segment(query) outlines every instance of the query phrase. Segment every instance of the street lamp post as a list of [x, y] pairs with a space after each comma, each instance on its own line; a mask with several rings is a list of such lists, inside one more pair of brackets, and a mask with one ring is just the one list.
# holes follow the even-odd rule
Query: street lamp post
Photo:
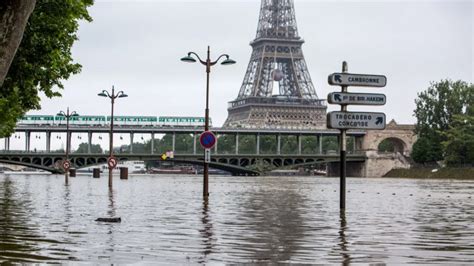
[[[109, 97], [111, 100], [111, 119], [110, 123], [109, 142], [109, 158], [113, 158], [113, 131], [114, 111], [114, 107], [115, 99], [118, 98], [122, 98], [127, 97], [129, 96], [122, 91], [117, 92], [119, 93], [115, 93], [114, 86], [112, 86], [112, 91], [110, 94], [108, 91], [104, 90], [100, 93], [99, 92], [98, 96], [105, 97]], [[109, 166], [109, 181], [108, 179], [109, 188], [112, 188], [112, 174], [113, 168]]]
[[[70, 161], [69, 160], [70, 140], [69, 125], [69, 121], [71, 117], [73, 117], [80, 116], [74, 111], [70, 113], [69, 110], [69, 106], [65, 114], [63, 111], [61, 111], [56, 115], [61, 116], [62, 116], [66, 118], [66, 146], [65, 157], [66, 162]], [[69, 168], [67, 169], [65, 169], [65, 181], [66, 185], [68, 184], [68, 180]]]
[[[199, 55], [194, 52], [188, 52], [188, 56], [181, 58], [181, 61], [190, 63], [194, 63], [198, 61], [202, 64], [206, 66], [207, 79], [206, 80], [206, 97], [205, 120], [205, 131], [209, 131], [209, 82], [211, 67], [218, 63], [219, 60], [224, 57], [227, 58], [220, 64], [225, 65], [231, 65], [236, 63], [235, 61], [229, 58], [229, 55], [225, 54], [220, 55], [215, 61], [211, 61], [210, 56], [210, 46], [208, 46], [207, 53], [207, 58], [205, 61], [200, 58]], [[203, 177], [204, 181], [203, 188], [203, 195], [206, 199], [209, 195], [208, 184], [208, 177], [209, 163], [204, 160], [204, 166]], [[197, 60], [193, 57], [194, 55], [197, 59]]]

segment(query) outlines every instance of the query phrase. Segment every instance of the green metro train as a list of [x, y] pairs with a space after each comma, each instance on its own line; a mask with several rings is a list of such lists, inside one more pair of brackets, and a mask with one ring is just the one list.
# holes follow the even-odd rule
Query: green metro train
[[[182, 117], [162, 116], [158, 117], [154, 116], [114, 116], [114, 125], [121, 126], [133, 126], [152, 127], [156, 126], [169, 127], [199, 127], [204, 126], [205, 121], [205, 117]], [[57, 126], [66, 124], [66, 117], [59, 115], [25, 115], [16, 123], [19, 125], [44, 125]], [[83, 116], [72, 116], [69, 120], [70, 125], [101, 126], [110, 125], [111, 116], [101, 116], [85, 115]], [[212, 125], [212, 121], [210, 118], [209, 121], [210, 126]]]

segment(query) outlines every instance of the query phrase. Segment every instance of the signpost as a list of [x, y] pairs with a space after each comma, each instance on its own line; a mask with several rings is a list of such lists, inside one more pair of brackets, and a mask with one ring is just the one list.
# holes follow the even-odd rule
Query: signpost
[[356, 105], [385, 105], [386, 101], [386, 97], [384, 94], [364, 93], [351, 93], [333, 92], [328, 94], [328, 103], [333, 104], [338, 104], [343, 105], [341, 104]]
[[343, 71], [343, 73], [335, 73], [331, 74], [328, 78], [328, 82], [330, 85], [345, 86], [352, 86], [373, 87], [385, 87], [386, 85], [387, 79], [384, 75], [355, 74], [347, 73]]
[[342, 73], [334, 73], [328, 76], [328, 82], [330, 85], [341, 86], [341, 92], [333, 92], [328, 95], [328, 102], [332, 104], [337, 104], [341, 106], [341, 111], [337, 112], [331, 112], [327, 114], [327, 124], [328, 128], [340, 129], [340, 183], [340, 209], [345, 211], [346, 169], [346, 133], [347, 129], [365, 129], [380, 130], [385, 129], [386, 117], [384, 113], [362, 112], [347, 112], [347, 105], [384, 105], [386, 102], [386, 96], [382, 94], [362, 93], [347, 93], [348, 86], [379, 87], [385, 87], [388, 79], [382, 75], [354, 74], [348, 73], [348, 65], [344, 60], [342, 68]]
[[328, 128], [339, 129], [353, 129], [355, 128], [360, 129], [364, 129], [381, 130], [385, 129], [385, 125], [386, 117], [384, 113], [364, 112], [330, 112], [327, 116], [327, 124]]

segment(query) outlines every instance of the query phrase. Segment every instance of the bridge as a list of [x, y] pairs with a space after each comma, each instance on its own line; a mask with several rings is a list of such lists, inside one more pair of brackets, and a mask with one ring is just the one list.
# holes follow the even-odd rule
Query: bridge
[[[332, 176], [337, 174], [338, 150], [338, 131], [334, 130], [264, 129], [244, 129], [212, 128], [219, 141], [212, 151], [211, 167], [228, 171], [235, 175], [256, 175], [272, 170], [305, 167], [321, 164], [327, 164]], [[130, 141], [125, 147], [114, 147], [114, 154], [121, 161], [131, 160], [150, 161], [161, 160], [161, 155], [167, 151], [174, 151], [174, 158], [169, 161], [199, 165], [203, 163], [203, 151], [198, 142], [198, 137], [204, 128], [198, 127], [122, 126], [114, 128], [114, 139], [126, 135]], [[64, 160], [64, 151], [51, 149], [51, 144], [59, 135], [66, 139], [66, 127], [61, 125], [18, 125], [13, 136], [3, 139], [0, 154], [0, 163], [26, 166], [41, 169], [55, 173], [62, 172], [58, 162]], [[387, 126], [387, 130], [374, 132], [357, 130], [349, 131], [348, 163], [348, 172], [355, 176], [375, 176], [383, 174], [376, 171], [380, 166], [377, 147], [383, 140], [389, 140], [394, 142], [397, 150], [392, 152], [402, 154], [399, 160], [404, 160], [402, 167], [407, 164], [406, 158], [414, 141], [414, 134], [411, 127], [400, 127], [394, 122]], [[76, 125], [69, 128], [70, 139], [86, 134], [87, 138], [83, 143], [87, 148], [81, 151], [72, 149], [70, 156], [73, 167], [78, 169], [106, 163], [108, 151], [94, 149], [94, 139], [99, 135], [106, 139], [110, 130], [108, 126], [84, 126]], [[44, 149], [31, 150], [31, 139], [38, 141], [38, 136], [44, 144]], [[11, 140], [22, 141], [23, 149], [11, 149]], [[148, 141], [134, 142], [136, 135], [147, 136]]]

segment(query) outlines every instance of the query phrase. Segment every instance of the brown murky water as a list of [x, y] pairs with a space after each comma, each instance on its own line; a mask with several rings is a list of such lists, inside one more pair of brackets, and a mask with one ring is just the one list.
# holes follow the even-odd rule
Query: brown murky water
[[[179, 263], [343, 263], [472, 263], [474, 259], [474, 181], [458, 180], [362, 179], [348, 179], [347, 209], [345, 215], [338, 211], [338, 179], [314, 177], [211, 177], [209, 203], [204, 203], [201, 198], [201, 176], [132, 176], [126, 181], [116, 180], [114, 190], [109, 192], [106, 178], [96, 179], [84, 175], [72, 178], [70, 186], [64, 186], [64, 176], [48, 175], [18, 175], [0, 174], [0, 261], [35, 262], [63, 262], [68, 260], [97, 263], [140, 263], [144, 262]], [[96, 217], [121, 217], [123, 222], [116, 224], [95, 222]]]

